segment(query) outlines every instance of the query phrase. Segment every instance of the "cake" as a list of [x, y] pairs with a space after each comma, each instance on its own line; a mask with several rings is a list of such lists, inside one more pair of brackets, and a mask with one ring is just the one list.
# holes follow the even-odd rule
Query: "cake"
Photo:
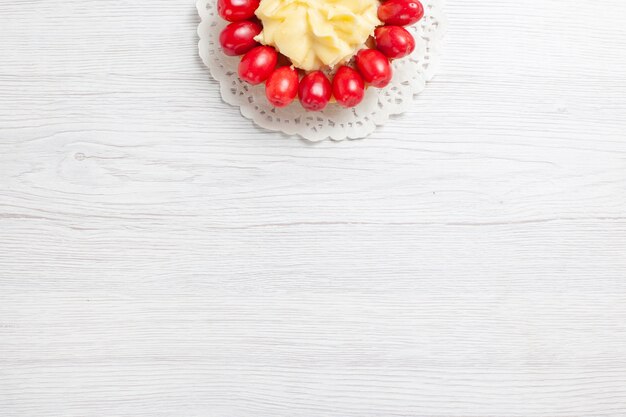
[[230, 23], [220, 33], [220, 44], [224, 53], [233, 56], [243, 55], [238, 66], [239, 78], [253, 85], [265, 83], [266, 98], [275, 107], [287, 107], [298, 97], [303, 108], [309, 111], [321, 111], [331, 101], [348, 108], [358, 105], [362, 101], [366, 87], [383, 88], [390, 82], [393, 76], [390, 61], [408, 56], [415, 49], [415, 40], [404, 27], [418, 22], [425, 14], [420, 0], [388, 0], [382, 3], [377, 0], [218, 0], [218, 14]]

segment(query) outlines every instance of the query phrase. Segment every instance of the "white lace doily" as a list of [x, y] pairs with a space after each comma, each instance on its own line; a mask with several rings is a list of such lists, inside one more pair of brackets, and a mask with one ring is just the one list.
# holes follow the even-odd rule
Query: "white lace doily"
[[297, 101], [284, 108], [274, 108], [267, 101], [263, 84], [254, 86], [240, 80], [237, 74], [237, 69], [240, 57], [229, 57], [222, 53], [219, 43], [219, 34], [228, 22], [221, 19], [217, 13], [217, 0], [198, 0], [197, 7], [201, 20], [198, 30], [200, 56], [212, 75], [220, 84], [222, 97], [225, 102], [239, 107], [242, 115], [252, 120], [259, 126], [292, 135], [296, 134], [311, 141], [317, 141], [329, 138], [336, 140], [365, 137], [374, 131], [377, 125], [382, 125], [389, 119], [390, 115], [402, 113], [412, 104], [414, 97], [424, 89], [426, 82], [432, 79], [437, 65], [441, 42], [445, 29], [445, 18], [443, 12], [443, 0], [422, 0], [426, 15], [421, 21], [407, 29], [414, 35], [416, 43], [415, 51], [409, 56], [392, 62], [394, 72], [392, 82], [384, 89], [368, 88], [363, 101], [356, 108], [346, 109], [336, 104], [330, 104], [322, 112], [306, 112]]

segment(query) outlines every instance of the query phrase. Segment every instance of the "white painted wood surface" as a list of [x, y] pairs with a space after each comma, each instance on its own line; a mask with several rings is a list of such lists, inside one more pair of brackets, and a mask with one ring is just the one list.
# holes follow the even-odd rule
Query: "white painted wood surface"
[[449, 0], [449, 40], [443, 67], [409, 114], [399, 117], [364, 141], [313, 144], [260, 130], [219, 100], [217, 87], [197, 57], [194, 1], [4, 0], [0, 7], [0, 416], [12, 417], [63, 416], [357, 417], [626, 416], [626, 44], [626, 1], [602, 0], [591, 3], [551, 0], [465, 2]]

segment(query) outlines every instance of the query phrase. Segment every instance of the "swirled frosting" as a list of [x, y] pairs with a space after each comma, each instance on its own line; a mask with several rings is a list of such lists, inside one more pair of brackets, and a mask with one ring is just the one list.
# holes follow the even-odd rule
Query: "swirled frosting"
[[306, 70], [315, 70], [325, 66], [333, 66], [351, 57], [366, 41], [380, 23], [377, 17], [378, 0], [262, 0], [255, 14], [263, 22], [263, 30], [255, 39], [263, 44], [272, 46], [291, 60], [294, 66]]

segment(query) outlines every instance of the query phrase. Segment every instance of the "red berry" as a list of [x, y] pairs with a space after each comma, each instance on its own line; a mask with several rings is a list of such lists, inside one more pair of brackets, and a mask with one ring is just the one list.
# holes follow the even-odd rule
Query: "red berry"
[[404, 28], [397, 26], [384, 26], [376, 28], [375, 32], [376, 48], [390, 58], [400, 58], [410, 54], [415, 48], [415, 41], [412, 35]]
[[381, 88], [386, 86], [390, 81], [392, 77], [392, 70], [388, 58], [379, 51], [372, 49], [363, 49], [358, 52], [356, 59], [356, 64], [359, 71], [365, 81], [375, 87]]
[[253, 85], [260, 84], [268, 78], [276, 66], [278, 55], [274, 48], [267, 46], [257, 46], [245, 54], [242, 58], [238, 68], [239, 77], [243, 80]]
[[326, 106], [330, 99], [332, 94], [332, 87], [330, 82], [326, 76], [320, 71], [315, 71], [308, 74], [300, 81], [299, 94], [300, 102], [305, 109], [311, 111], [320, 111]]
[[354, 107], [362, 101], [365, 92], [363, 79], [357, 71], [347, 66], [341, 66], [333, 78], [333, 94], [338, 104], [344, 107]]
[[380, 5], [378, 9], [378, 19], [388, 25], [405, 26], [410, 25], [420, 20], [424, 14], [424, 9], [419, 0], [388, 0]]
[[253, 17], [257, 8], [259, 7], [260, 0], [218, 0], [217, 5], [219, 15], [224, 19], [231, 22], [246, 20]]
[[254, 39], [262, 30], [262, 26], [257, 23], [249, 21], [243, 21], [231, 23], [222, 30], [219, 39], [223, 51], [226, 55], [233, 56], [242, 55], [250, 50], [259, 44]]
[[298, 91], [299, 79], [297, 71], [293, 67], [285, 66], [277, 69], [270, 75], [266, 82], [266, 96], [269, 102], [276, 107], [285, 107], [293, 101], [297, 95]]

